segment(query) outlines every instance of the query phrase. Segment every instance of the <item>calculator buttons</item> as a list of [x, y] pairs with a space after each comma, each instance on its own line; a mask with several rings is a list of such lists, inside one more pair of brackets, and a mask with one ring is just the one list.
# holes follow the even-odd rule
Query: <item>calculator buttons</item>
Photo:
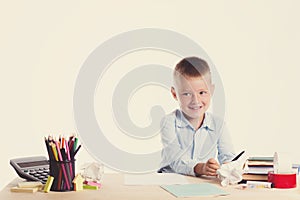
[[45, 168], [47, 169], [37, 168], [39, 169], [33, 169], [29, 170], [28, 174], [29, 174], [40, 180], [41, 182], [45, 183], [47, 180], [47, 178], [49, 174], [49, 169]]

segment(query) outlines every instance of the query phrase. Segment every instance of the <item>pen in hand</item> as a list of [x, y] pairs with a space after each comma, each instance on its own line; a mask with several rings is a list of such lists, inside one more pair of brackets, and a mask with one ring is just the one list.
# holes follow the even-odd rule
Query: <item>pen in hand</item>
[[243, 152], [240, 152], [237, 156], [232, 159], [232, 161], [236, 161], [245, 151], [241, 151]]

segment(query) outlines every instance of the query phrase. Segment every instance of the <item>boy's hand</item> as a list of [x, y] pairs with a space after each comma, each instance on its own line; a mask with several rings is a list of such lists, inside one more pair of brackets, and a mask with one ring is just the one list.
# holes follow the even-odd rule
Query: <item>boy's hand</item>
[[217, 174], [216, 172], [220, 167], [219, 163], [215, 160], [216, 159], [211, 158], [204, 164], [202, 171], [203, 169], [203, 174], [205, 175], [212, 176], [216, 176]]
[[200, 175], [215, 176], [218, 174], [216, 172], [220, 167], [219, 163], [215, 160], [216, 159], [211, 158], [205, 163], [199, 163], [195, 166], [194, 170], [196, 174]]

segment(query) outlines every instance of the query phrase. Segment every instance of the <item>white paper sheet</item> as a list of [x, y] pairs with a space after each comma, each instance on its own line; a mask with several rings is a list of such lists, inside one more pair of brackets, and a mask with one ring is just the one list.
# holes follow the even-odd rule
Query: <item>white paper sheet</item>
[[183, 184], [187, 184], [189, 183], [184, 175], [177, 174], [173, 173], [152, 173], [148, 174], [134, 175], [128, 174], [124, 175], [124, 185], [164, 185]]

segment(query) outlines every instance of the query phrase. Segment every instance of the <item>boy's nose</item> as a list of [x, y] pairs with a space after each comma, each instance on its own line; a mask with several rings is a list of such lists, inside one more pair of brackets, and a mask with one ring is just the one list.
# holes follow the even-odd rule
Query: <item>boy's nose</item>
[[200, 99], [197, 94], [193, 94], [192, 97], [192, 101], [193, 103], [197, 103], [201, 100]]

